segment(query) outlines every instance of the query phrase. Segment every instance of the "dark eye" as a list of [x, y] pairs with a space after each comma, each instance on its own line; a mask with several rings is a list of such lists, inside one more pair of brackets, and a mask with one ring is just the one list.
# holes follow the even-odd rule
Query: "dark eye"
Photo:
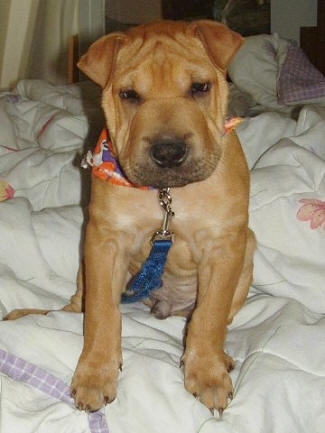
[[211, 85], [209, 82], [193, 82], [191, 88], [191, 92], [192, 96], [199, 96], [206, 93], [210, 91]]
[[122, 100], [127, 100], [130, 102], [138, 102], [140, 101], [140, 97], [138, 93], [135, 90], [131, 89], [127, 89], [129, 90], [124, 90], [120, 91], [119, 95]]

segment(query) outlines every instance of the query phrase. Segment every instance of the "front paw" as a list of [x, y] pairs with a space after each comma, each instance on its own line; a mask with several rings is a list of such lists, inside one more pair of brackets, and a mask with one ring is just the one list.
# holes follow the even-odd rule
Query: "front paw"
[[185, 353], [181, 361], [184, 366], [184, 372], [185, 388], [197, 398], [202, 403], [212, 411], [217, 410], [220, 415], [227, 406], [233, 395], [233, 388], [231, 379], [229, 373], [234, 367], [234, 362], [231, 357], [223, 353], [218, 355], [214, 354], [206, 355], [208, 354], [189, 353]]
[[90, 361], [80, 360], [73, 377], [71, 385], [71, 392], [74, 399], [76, 407], [80, 410], [84, 410], [90, 412], [98, 410], [105, 405], [111, 402], [115, 399], [117, 390], [117, 382], [122, 363], [120, 358], [106, 363], [95, 361]]

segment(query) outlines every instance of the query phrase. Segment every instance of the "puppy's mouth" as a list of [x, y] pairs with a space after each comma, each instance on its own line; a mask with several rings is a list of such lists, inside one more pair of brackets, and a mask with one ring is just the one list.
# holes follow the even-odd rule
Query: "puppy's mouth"
[[196, 164], [188, 164], [186, 169], [154, 169], [149, 173], [144, 173], [145, 167], [138, 166], [138, 170], [133, 171], [132, 175], [129, 176], [130, 180], [136, 185], [144, 185], [159, 189], [170, 187], [182, 187], [188, 184], [204, 180], [211, 174], [213, 170], [208, 171], [199, 169]]
[[169, 187], [181, 187], [191, 183], [201, 181], [209, 177], [216, 167], [220, 156], [218, 152], [198, 151], [194, 152], [190, 145], [186, 141], [179, 139], [164, 139], [151, 143], [144, 154], [140, 156], [127, 161], [124, 165], [125, 174], [132, 183], [138, 186], [150, 186], [159, 189]]

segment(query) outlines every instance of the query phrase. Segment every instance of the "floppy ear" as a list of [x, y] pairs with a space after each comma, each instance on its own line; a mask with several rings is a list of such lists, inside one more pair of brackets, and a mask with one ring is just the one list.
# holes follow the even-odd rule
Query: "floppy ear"
[[201, 41], [214, 65], [216, 66], [224, 72], [226, 71], [228, 65], [235, 54], [244, 42], [244, 38], [238, 33], [231, 30], [226, 26], [218, 22], [206, 20], [199, 20], [190, 24], [194, 31]]
[[82, 56], [77, 64], [78, 68], [91, 79], [103, 88], [105, 88], [113, 71], [117, 54], [120, 47], [126, 37], [123, 33], [113, 33], [102, 37], [96, 41], [91, 45], [86, 53]]

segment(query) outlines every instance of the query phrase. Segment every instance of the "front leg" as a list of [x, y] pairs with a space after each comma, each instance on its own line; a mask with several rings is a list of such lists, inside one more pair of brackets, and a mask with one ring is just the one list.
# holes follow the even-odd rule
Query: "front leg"
[[118, 375], [122, 365], [121, 342], [121, 315], [119, 309], [120, 295], [127, 275], [128, 257], [126, 250], [127, 241], [121, 236], [117, 238], [107, 227], [92, 218], [87, 227], [85, 246], [85, 289], [84, 347], [72, 380], [71, 388], [75, 401], [76, 407], [82, 410], [92, 411], [100, 409], [104, 405], [115, 399]]
[[99, 324], [100, 318], [98, 322], [92, 322], [91, 326], [89, 320], [85, 318], [85, 338], [83, 350], [78, 362], [71, 384], [71, 393], [75, 400], [76, 407], [81, 410], [91, 411], [95, 411], [114, 400], [116, 396], [118, 375], [122, 365], [121, 345], [120, 336], [121, 331], [120, 316], [118, 309], [111, 308], [98, 314], [110, 319], [102, 322], [106, 324], [106, 329]]
[[205, 250], [199, 269], [199, 283], [197, 305], [188, 324], [185, 345], [185, 350], [182, 359], [184, 370], [185, 388], [211, 410], [217, 409], [221, 414], [226, 407], [233, 394], [233, 388], [229, 372], [233, 369], [234, 365], [232, 358], [224, 353], [224, 345], [229, 314], [233, 298], [242, 267], [245, 245], [245, 236], [236, 234], [219, 241], [212, 247]]

